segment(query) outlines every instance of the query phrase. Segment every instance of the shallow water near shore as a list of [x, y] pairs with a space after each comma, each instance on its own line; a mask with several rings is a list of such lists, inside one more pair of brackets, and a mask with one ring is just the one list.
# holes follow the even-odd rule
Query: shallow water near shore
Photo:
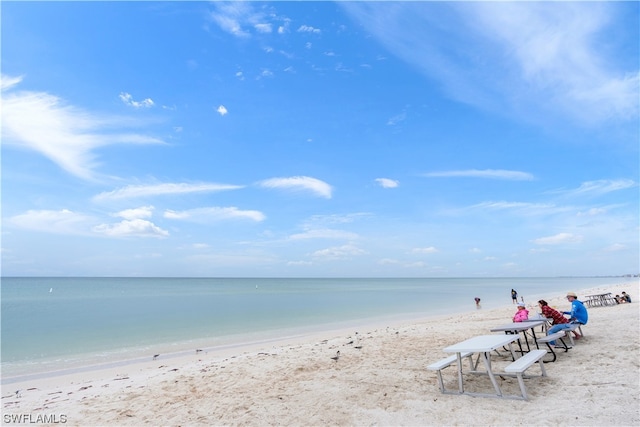
[[386, 279], [216, 278], [1, 278], [2, 330], [2, 383], [19, 377], [101, 364], [112, 364], [160, 353], [165, 354], [259, 342], [316, 331], [353, 327], [364, 322], [418, 318], [465, 311], [475, 307], [474, 297], [482, 298], [480, 308], [491, 308], [511, 303], [510, 291], [514, 287], [529, 305], [541, 298], [572, 290], [623, 283], [624, 278], [526, 278]]

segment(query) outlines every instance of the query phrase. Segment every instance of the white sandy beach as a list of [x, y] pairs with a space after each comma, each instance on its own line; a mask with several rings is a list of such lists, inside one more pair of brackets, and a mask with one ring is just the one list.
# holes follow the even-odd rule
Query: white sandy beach
[[[93, 370], [2, 386], [2, 425], [17, 424], [20, 416], [25, 424], [43, 423], [88, 426], [109, 425], [458, 425], [550, 425], [640, 426], [640, 313], [638, 281], [629, 281], [623, 285], [577, 290], [580, 299], [587, 294], [627, 291], [633, 299], [633, 303], [589, 309], [589, 323], [583, 328], [585, 335], [568, 353], [559, 352], [557, 362], [544, 364], [549, 377], [526, 379], [529, 401], [440, 394], [436, 373], [426, 369], [427, 365], [447, 356], [442, 348], [476, 335], [489, 334], [492, 327], [509, 322], [516, 309], [510, 304], [495, 310], [475, 310], [465, 314], [428, 319], [410, 324], [382, 326], [374, 325], [359, 330], [361, 349], [354, 348], [355, 331], [339, 331], [250, 348], [231, 348], [221, 352], [204, 351], [181, 357], [165, 358], [103, 370]], [[472, 376], [468, 387], [491, 391], [491, 384], [486, 376]], [[506, 394], [518, 394], [516, 378], [504, 377], [499, 383]], [[457, 380], [455, 368], [443, 371], [448, 388], [456, 388]], [[547, 298], [551, 305], [563, 310], [570, 309], [566, 298]], [[535, 301], [527, 301], [531, 313], [539, 311]], [[511, 362], [496, 356], [496, 367]], [[338, 350], [341, 356], [337, 362], [331, 359]], [[533, 366], [530, 373], [539, 373], [539, 367]]]

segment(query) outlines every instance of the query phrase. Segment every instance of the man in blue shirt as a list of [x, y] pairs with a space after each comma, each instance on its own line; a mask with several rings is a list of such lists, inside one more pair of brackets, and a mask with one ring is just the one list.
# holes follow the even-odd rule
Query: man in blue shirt
[[[546, 334], [550, 335], [561, 330], [569, 328], [571, 324], [577, 323], [582, 325], [586, 325], [588, 320], [588, 315], [587, 310], [583, 303], [577, 299], [577, 295], [573, 292], [569, 292], [566, 297], [572, 303], [571, 311], [564, 312], [562, 313], [570, 316], [569, 323], [561, 324], [557, 324], [551, 327]], [[575, 331], [573, 331], [576, 340], [581, 338], [582, 336]], [[549, 344], [551, 345], [555, 345], [555, 340]]]
[[586, 326], [588, 319], [588, 313], [586, 308], [582, 302], [577, 299], [577, 295], [570, 291], [567, 295], [567, 299], [572, 303], [572, 307], [570, 312], [562, 312], [570, 316], [570, 323], [579, 323]]

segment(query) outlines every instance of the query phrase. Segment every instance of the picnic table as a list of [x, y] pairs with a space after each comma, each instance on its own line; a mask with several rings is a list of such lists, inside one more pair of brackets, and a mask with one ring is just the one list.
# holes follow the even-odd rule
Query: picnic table
[[509, 334], [516, 335], [520, 354], [525, 353], [520, 340], [520, 333], [523, 333], [525, 344], [526, 342], [527, 352], [531, 351], [529, 343], [527, 331], [531, 331], [530, 333], [537, 350], [539, 347], [535, 330], [536, 327], [545, 325], [547, 323], [546, 319], [542, 320], [530, 320], [523, 322], [514, 322], [489, 329], [492, 332], [505, 332], [505, 334]]
[[608, 293], [589, 295], [585, 296], [586, 300], [583, 302], [589, 307], [614, 305], [618, 304], [614, 297], [612, 297], [610, 292]]
[[[512, 346], [512, 342], [518, 339], [518, 336], [506, 334], [502, 335], [495, 334], [477, 336], [447, 347], [443, 349], [444, 352], [451, 353], [455, 353], [457, 357], [458, 379], [459, 393], [480, 396], [485, 396], [502, 397], [502, 392], [495, 376], [496, 373], [492, 370], [491, 360], [490, 356], [492, 351], [505, 346], [508, 346], [514, 360], [515, 356]], [[478, 359], [482, 360], [485, 371], [478, 371], [478, 360], [470, 373], [483, 373], [488, 375], [495, 390], [495, 394], [469, 392], [465, 392], [464, 386], [462, 356], [467, 353], [478, 354]]]

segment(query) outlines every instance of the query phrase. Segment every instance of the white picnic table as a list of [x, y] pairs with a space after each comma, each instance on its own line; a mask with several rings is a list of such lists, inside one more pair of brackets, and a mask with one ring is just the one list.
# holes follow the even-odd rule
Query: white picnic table
[[[458, 381], [460, 394], [465, 394], [483, 396], [493, 396], [502, 397], [502, 392], [492, 369], [490, 356], [491, 352], [501, 347], [508, 346], [514, 361], [516, 357], [512, 347], [512, 342], [518, 339], [519, 335], [509, 334], [500, 335], [499, 333], [492, 335], [485, 335], [477, 336], [447, 347], [443, 349], [444, 352], [457, 354]], [[482, 359], [486, 372], [477, 371], [477, 361], [473, 373], [486, 373], [489, 377], [495, 390], [495, 394], [465, 392], [464, 387], [462, 364], [462, 354], [467, 352], [478, 354], [478, 358]]]
[[537, 349], [539, 349], [535, 332], [535, 327], [544, 325], [547, 320], [529, 320], [521, 322], [514, 322], [489, 329], [492, 332], [504, 332], [507, 334], [515, 334], [517, 337], [520, 354], [525, 354], [519, 339], [519, 333], [523, 331], [525, 342], [527, 347], [527, 351], [530, 351], [529, 343], [526, 332], [530, 330]]
[[583, 302], [589, 307], [613, 305], [617, 305], [617, 302], [615, 298], [611, 296], [611, 292], [607, 293], [591, 295], [586, 295], [586, 301]]

